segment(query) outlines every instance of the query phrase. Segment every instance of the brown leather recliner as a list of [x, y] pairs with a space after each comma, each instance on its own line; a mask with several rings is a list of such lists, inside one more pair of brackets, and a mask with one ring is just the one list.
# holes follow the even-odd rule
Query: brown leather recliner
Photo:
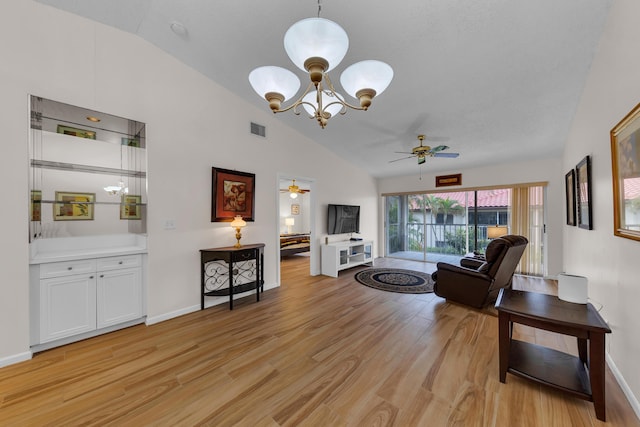
[[478, 308], [482, 308], [495, 301], [501, 288], [507, 288], [511, 286], [513, 274], [529, 241], [525, 237], [517, 235], [506, 235], [491, 241], [487, 247], [485, 255], [486, 262], [482, 263], [477, 269], [458, 266], [441, 262], [437, 263], [437, 270], [432, 276], [435, 282], [434, 287], [435, 294], [446, 299]]

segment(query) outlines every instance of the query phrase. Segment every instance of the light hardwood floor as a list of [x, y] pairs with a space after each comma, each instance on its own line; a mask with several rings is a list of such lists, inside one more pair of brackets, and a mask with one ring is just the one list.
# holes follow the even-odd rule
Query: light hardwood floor
[[[41, 353], [31, 360], [0, 369], [0, 426], [80, 425], [169, 426], [441, 426], [640, 426], [639, 422], [609, 370], [606, 383], [607, 424], [596, 420], [592, 404], [526, 381], [509, 374], [505, 385], [498, 381], [497, 318], [491, 309], [480, 311], [444, 301], [433, 294], [408, 295], [380, 291], [360, 285], [352, 278], [357, 269], [342, 272], [338, 278], [308, 276], [308, 258], [294, 255], [282, 263], [282, 287], [265, 292], [259, 304], [252, 297], [241, 300], [231, 312], [225, 304], [148, 327], [141, 325]], [[515, 325], [515, 336], [576, 354], [573, 340], [562, 336]], [[514, 287], [554, 294], [554, 283], [519, 276]], [[375, 265], [433, 271], [434, 265], [380, 258]]]

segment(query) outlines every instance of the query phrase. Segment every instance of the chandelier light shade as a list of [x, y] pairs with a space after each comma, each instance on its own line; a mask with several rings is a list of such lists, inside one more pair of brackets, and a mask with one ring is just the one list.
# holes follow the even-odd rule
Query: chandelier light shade
[[265, 66], [254, 69], [249, 75], [249, 81], [256, 93], [267, 100], [271, 109], [275, 113], [291, 110], [296, 114], [300, 114], [299, 108], [301, 104], [311, 119], [315, 118], [323, 129], [331, 117], [346, 113], [347, 109], [367, 110], [375, 96], [381, 94], [389, 85], [393, 77], [393, 69], [386, 63], [375, 60], [362, 61], [352, 65], [343, 72], [340, 81], [346, 93], [359, 100], [359, 105], [353, 105], [346, 101], [344, 97], [337, 93], [327, 72], [338, 66], [346, 54], [349, 47], [349, 39], [344, 29], [338, 23], [319, 17], [309, 18], [297, 22], [288, 29], [284, 37], [284, 48], [291, 61], [300, 69], [308, 73], [309, 84], [303, 93], [288, 107], [281, 106], [284, 101], [295, 96], [300, 86], [300, 80], [291, 72], [278, 66]]
[[[275, 66], [265, 66], [254, 69], [249, 76], [249, 80], [252, 86], [258, 95], [263, 96], [272, 104], [270, 98], [279, 98], [275, 94], [279, 94], [281, 98], [280, 102], [290, 99], [297, 93], [300, 87], [300, 80], [294, 73], [284, 68]], [[281, 108], [278, 102], [276, 109]]]
[[311, 58], [321, 58], [329, 63], [323, 71], [327, 72], [338, 65], [342, 60], [346, 54], [349, 46], [349, 42], [347, 34], [343, 28], [335, 22], [322, 18], [307, 18], [293, 24], [285, 34], [284, 39], [284, 47], [287, 54], [293, 63], [299, 68], [304, 71], [309, 71], [304, 63]]
[[[340, 78], [341, 85], [348, 94], [360, 100], [362, 108], [363, 106], [363, 100], [368, 100], [367, 107], [370, 105], [372, 96], [381, 94], [389, 85], [393, 77], [393, 69], [387, 64], [383, 62], [375, 60], [366, 60], [354, 64], [345, 69]], [[375, 91], [369, 98], [370, 94], [364, 93], [367, 89]]]

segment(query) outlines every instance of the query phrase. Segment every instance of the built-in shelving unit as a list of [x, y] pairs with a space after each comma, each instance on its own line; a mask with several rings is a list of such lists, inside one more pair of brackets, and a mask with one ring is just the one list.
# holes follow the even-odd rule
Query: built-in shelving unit
[[145, 123], [37, 97], [31, 96], [31, 124], [29, 145], [30, 165], [29, 189], [31, 204], [29, 213], [31, 349], [35, 352], [143, 322], [146, 317], [146, 273], [147, 255], [146, 232], [147, 203]]

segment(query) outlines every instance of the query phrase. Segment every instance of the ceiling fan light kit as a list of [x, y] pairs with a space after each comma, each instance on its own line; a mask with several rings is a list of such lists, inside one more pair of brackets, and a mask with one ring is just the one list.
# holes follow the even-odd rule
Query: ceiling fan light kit
[[327, 72], [338, 66], [346, 54], [349, 46], [349, 39], [344, 29], [335, 22], [319, 17], [321, 7], [318, 0], [318, 17], [304, 19], [293, 24], [286, 32], [284, 38], [284, 48], [291, 61], [300, 69], [308, 73], [310, 82], [301, 96], [288, 107], [283, 107], [282, 103], [296, 95], [300, 86], [300, 81], [296, 75], [285, 68], [274, 66], [265, 66], [254, 69], [249, 75], [250, 84], [259, 96], [264, 97], [274, 113], [284, 112], [290, 110], [299, 115], [298, 108], [301, 104], [311, 119], [315, 118], [321, 128], [325, 128], [330, 118], [338, 114], [345, 114], [348, 108], [355, 110], [368, 110], [374, 97], [381, 94], [389, 85], [393, 77], [393, 69], [386, 63], [375, 60], [361, 61], [350, 66], [342, 73], [340, 81], [346, 93], [359, 100], [359, 105], [353, 105], [347, 102], [342, 94], [337, 93]]

